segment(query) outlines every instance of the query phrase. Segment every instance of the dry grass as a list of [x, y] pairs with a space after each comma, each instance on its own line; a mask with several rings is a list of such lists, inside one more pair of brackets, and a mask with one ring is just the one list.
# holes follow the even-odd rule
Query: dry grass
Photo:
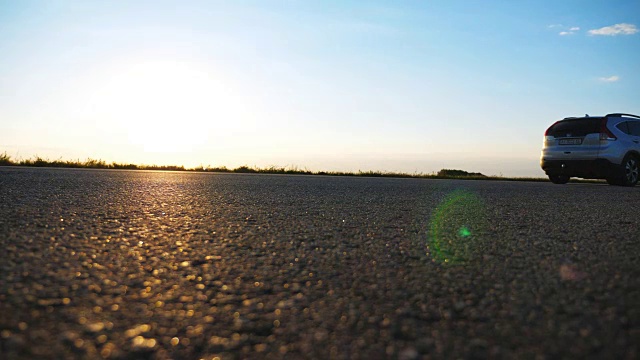
[[444, 179], [483, 180], [536, 181], [549, 181], [545, 178], [488, 176], [478, 173], [471, 173], [461, 170], [443, 169], [436, 173], [406, 173], [382, 171], [367, 171], [347, 172], [325, 171], [313, 171], [292, 166], [288, 167], [271, 166], [266, 168], [252, 167], [244, 165], [231, 170], [224, 166], [220, 167], [202, 166], [195, 168], [187, 168], [175, 165], [147, 165], [112, 163], [89, 158], [85, 161], [75, 160], [65, 160], [61, 159], [51, 160], [37, 156], [27, 159], [13, 159], [5, 152], [0, 155], [0, 166], [18, 166], [39, 167], [72, 168], [117, 169], [140, 170], [182, 171], [205, 172], [236, 173], [271, 174], [310, 175], [343, 176], [370, 177], [411, 178]]

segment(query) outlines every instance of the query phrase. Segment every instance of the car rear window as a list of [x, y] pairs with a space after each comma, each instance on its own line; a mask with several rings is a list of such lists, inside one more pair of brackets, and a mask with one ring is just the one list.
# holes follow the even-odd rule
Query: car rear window
[[548, 135], [556, 137], [582, 137], [592, 133], [599, 133], [601, 120], [600, 118], [580, 118], [576, 119], [564, 120], [558, 122], [551, 127], [548, 132]]

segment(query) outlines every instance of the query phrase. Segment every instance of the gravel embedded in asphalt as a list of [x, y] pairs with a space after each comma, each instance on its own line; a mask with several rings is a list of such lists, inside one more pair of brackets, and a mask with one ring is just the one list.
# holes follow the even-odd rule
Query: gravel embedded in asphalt
[[167, 359], [337, 358], [362, 359], [391, 358], [639, 358], [640, 341], [640, 239], [638, 215], [640, 189], [594, 184], [554, 185], [550, 183], [202, 173], [0, 167], [0, 352], [3, 359], [62, 358]]

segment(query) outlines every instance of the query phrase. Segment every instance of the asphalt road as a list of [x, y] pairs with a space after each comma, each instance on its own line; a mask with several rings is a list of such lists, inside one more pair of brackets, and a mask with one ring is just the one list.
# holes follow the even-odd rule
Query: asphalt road
[[546, 183], [223, 174], [12, 168], [0, 168], [0, 350], [2, 359], [67, 358], [167, 359], [302, 358], [406, 358], [589, 358], [631, 359], [640, 357], [640, 189], [594, 184], [555, 185]]

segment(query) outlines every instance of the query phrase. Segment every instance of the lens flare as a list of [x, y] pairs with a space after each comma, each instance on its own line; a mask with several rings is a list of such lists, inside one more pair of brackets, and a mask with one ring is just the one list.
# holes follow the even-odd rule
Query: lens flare
[[434, 211], [430, 222], [427, 246], [433, 260], [442, 263], [459, 263], [471, 260], [481, 252], [480, 235], [486, 231], [488, 225], [485, 213], [485, 207], [482, 199], [473, 193], [465, 190], [456, 190], [448, 195]]
[[467, 237], [471, 235], [471, 233], [467, 227], [466, 226], [462, 226], [459, 231], [459, 235], [462, 237]]

